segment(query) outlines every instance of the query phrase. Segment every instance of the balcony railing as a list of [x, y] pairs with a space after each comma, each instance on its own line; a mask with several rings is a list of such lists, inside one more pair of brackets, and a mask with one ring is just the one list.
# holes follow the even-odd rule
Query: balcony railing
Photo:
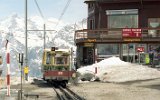
[[[79, 30], [75, 31], [75, 42], [76, 40], [91, 39], [111, 39], [109, 40], [114, 39], [123, 39], [122, 34], [122, 27], [120, 30], [120, 28], [118, 29], [101, 29], [91, 30], [87, 29]], [[157, 38], [160, 42], [160, 28], [141, 28], [142, 32], [141, 30], [141, 37], [142, 41], [144, 39], [152, 40], [156, 39], [157, 41]]]

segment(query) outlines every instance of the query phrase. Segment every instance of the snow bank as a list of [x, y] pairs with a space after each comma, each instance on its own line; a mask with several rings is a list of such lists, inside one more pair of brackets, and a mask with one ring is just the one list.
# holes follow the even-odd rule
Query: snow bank
[[[88, 66], [82, 67], [76, 70], [79, 74], [79, 79], [86, 80], [93, 80], [98, 79], [103, 82], [124, 82], [128, 81], [143, 80], [151, 79], [160, 78], [160, 71], [159, 71], [156, 69], [150, 68], [146, 66], [135, 64], [130, 63], [122, 61], [117, 57], [112, 57], [101, 61], [98, 63]], [[96, 70], [97, 68], [97, 72]]]

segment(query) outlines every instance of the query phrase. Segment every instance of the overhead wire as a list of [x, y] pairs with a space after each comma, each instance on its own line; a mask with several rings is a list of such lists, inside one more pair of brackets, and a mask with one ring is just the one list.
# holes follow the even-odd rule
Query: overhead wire
[[[41, 39], [35, 39], [27, 37], [29, 38], [27, 39], [33, 40], [37, 40], [35, 41], [39, 40], [43, 40], [43, 37], [38, 37]], [[14, 37], [24, 38], [26, 37], [15, 35], [17, 36], [14, 35]], [[13, 36], [12, 34], [7, 34], [7, 36]], [[1, 35], [1, 31], [0, 33]]]
[[[34, 0], [39, 12], [44, 22], [44, 25], [46, 23], [45, 20], [46, 22], [43, 12], [42, 14], [42, 10], [41, 10], [39, 5], [37, 1], [38, 0]], [[58, 31], [54, 30], [55, 32], [54, 33]], [[46, 31], [48, 31], [47, 29]], [[52, 31], [52, 30], [51, 29], [51, 31]]]
[[71, 0], [68, 0], [60, 16], [56, 25], [54, 26], [57, 27], [58, 26], [62, 18], [65, 13], [71, 2]]
[[43, 20], [45, 19], [43, 14], [41, 10], [37, 1], [38, 0], [34, 0], [39, 12]]

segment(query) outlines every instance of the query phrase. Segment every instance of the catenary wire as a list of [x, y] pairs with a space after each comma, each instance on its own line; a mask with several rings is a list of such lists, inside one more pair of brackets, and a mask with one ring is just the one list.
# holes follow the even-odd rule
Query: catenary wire
[[44, 21], [44, 19], [45, 19], [43, 14], [37, 1], [38, 0], [34, 0], [37, 7], [40, 14]]
[[65, 13], [71, 2], [71, 0], [68, 0], [61, 14], [55, 27], [57, 27], [58, 26], [60, 21], [61, 21], [62, 18]]

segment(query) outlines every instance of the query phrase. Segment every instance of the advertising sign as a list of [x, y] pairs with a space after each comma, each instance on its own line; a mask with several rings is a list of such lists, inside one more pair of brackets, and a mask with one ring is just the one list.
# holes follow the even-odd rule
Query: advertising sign
[[137, 52], [144, 52], [144, 47], [137, 47]]
[[140, 40], [142, 36], [142, 29], [136, 28], [126, 28], [122, 30], [122, 37], [124, 41], [140, 41]]
[[131, 38], [141, 38], [142, 37], [141, 33], [142, 35], [142, 30], [138, 28], [126, 28], [122, 30], [122, 37], [124, 38], [128, 38], [126, 37]]

